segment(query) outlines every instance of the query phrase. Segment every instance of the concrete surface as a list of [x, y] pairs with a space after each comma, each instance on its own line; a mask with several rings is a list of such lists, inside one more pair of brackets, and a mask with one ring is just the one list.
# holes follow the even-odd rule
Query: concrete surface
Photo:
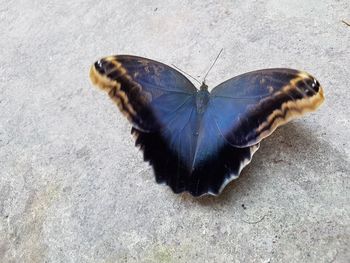
[[[350, 18], [350, 5], [348, 0], [333, 0], [204, 1], [46, 1], [1, 1], [0, 16], [1, 39], [0, 96], [0, 262], [350, 262], [350, 133], [349, 105], [350, 93], [350, 28], [340, 21]], [[253, 161], [243, 172], [240, 179], [230, 184], [219, 198], [209, 197], [194, 199], [187, 195], [175, 195], [168, 188], [155, 184], [151, 168], [143, 162], [141, 152], [134, 147], [129, 124], [103, 93], [92, 87], [88, 78], [88, 67], [99, 57], [114, 54], [132, 54], [144, 56], [177, 66], [196, 76], [202, 76], [221, 48], [225, 51], [207, 80], [211, 87], [239, 73], [267, 67], [289, 67], [306, 70], [316, 76], [325, 88], [326, 102], [319, 111], [285, 126], [263, 142]]]

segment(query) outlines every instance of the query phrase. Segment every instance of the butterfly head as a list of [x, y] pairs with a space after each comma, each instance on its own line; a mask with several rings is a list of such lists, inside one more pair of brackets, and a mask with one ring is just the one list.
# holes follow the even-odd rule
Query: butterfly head
[[200, 90], [203, 91], [207, 91], [208, 89], [208, 87], [205, 83], [205, 81], [203, 81], [201, 87], [200, 85]]

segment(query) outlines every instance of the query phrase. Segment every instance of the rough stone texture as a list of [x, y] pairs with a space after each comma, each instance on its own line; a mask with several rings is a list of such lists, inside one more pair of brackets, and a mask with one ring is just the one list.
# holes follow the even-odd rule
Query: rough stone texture
[[[91, 1], [53, 1], [18, 0], [2, 1], [0, 12], [1, 45], [0, 89], [0, 262], [350, 262], [350, 142], [349, 138], [350, 120], [349, 100], [350, 74], [350, 28], [340, 21], [350, 18], [350, 6], [347, 0], [199, 1]], [[97, 58], [112, 54], [137, 54], [179, 66], [195, 76], [202, 76], [221, 48], [225, 51], [207, 80], [211, 87], [237, 74], [256, 69], [271, 67], [289, 67], [306, 70], [316, 76], [325, 88], [326, 102], [319, 111], [285, 126], [263, 142], [253, 161], [243, 172], [240, 179], [230, 184], [219, 198], [209, 197], [194, 199], [187, 195], [174, 195], [169, 188], [155, 184], [151, 168], [143, 162], [141, 152], [134, 147], [129, 124], [105, 95], [93, 88], [88, 79], [88, 68]]]

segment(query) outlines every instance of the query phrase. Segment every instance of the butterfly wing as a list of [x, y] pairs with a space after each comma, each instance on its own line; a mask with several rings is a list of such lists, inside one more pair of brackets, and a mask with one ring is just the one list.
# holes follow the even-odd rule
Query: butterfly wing
[[197, 91], [193, 84], [182, 74], [166, 65], [149, 59], [133, 56], [124, 55], [105, 57], [94, 63], [90, 70], [90, 77], [93, 83], [107, 92], [112, 99], [118, 106], [121, 111], [138, 130], [149, 132], [156, 131], [164, 127], [168, 127], [175, 119], [181, 123], [185, 123], [193, 104], [193, 96]]
[[270, 135], [276, 128], [297, 117], [307, 112], [316, 110], [324, 100], [323, 91], [318, 81], [313, 77], [307, 73], [291, 69], [265, 69], [252, 72], [237, 76], [221, 84], [213, 89], [207, 111], [213, 117], [213, 121], [227, 141], [227, 142], [236, 147], [245, 147], [253, 145], [259, 142], [264, 138]]
[[[188, 164], [174, 152], [167, 142], [159, 133], [145, 133], [133, 128], [132, 132], [136, 138], [136, 144], [144, 150], [144, 159], [152, 165], [154, 170], [157, 182], [167, 184], [172, 189], [174, 193], [180, 193], [186, 191], [195, 196], [200, 196], [205, 194], [218, 195], [224, 188], [227, 184], [238, 177], [241, 171], [251, 161], [253, 154], [259, 149], [259, 144], [250, 147], [242, 148], [236, 148], [221, 140], [219, 136], [207, 137], [209, 144], [221, 145], [219, 148], [213, 147], [218, 151], [212, 152], [192, 169], [188, 169]], [[205, 147], [197, 150], [200, 152], [206, 152]], [[215, 133], [208, 132], [214, 136]]]

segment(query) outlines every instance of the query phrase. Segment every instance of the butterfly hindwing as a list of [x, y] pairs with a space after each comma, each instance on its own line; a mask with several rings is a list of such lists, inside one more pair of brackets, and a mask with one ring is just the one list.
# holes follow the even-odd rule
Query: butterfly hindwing
[[211, 93], [211, 98], [207, 111], [214, 115], [215, 123], [230, 144], [239, 147], [245, 147], [253, 145], [259, 142], [264, 138], [268, 136], [278, 127], [308, 111], [313, 111], [317, 109], [324, 99], [322, 88], [317, 80], [307, 73], [291, 69], [266, 69], [252, 72], [237, 76], [217, 86]]
[[[155, 174], [157, 183], [163, 183], [169, 185], [173, 192], [178, 193], [186, 191], [195, 196], [199, 196], [206, 194], [218, 195], [229, 182], [238, 177], [241, 171], [251, 160], [253, 155], [259, 149], [259, 144], [250, 147], [242, 148], [233, 147], [227, 143], [222, 144], [219, 151], [212, 155], [203, 162], [196, 166], [194, 170], [189, 170], [183, 159], [176, 154], [174, 152], [160, 134], [156, 133], [146, 133], [133, 128], [132, 132], [136, 138], [136, 145], [143, 149], [144, 155], [144, 160], [149, 162], [152, 166]], [[213, 138], [215, 142], [217, 138]]]

